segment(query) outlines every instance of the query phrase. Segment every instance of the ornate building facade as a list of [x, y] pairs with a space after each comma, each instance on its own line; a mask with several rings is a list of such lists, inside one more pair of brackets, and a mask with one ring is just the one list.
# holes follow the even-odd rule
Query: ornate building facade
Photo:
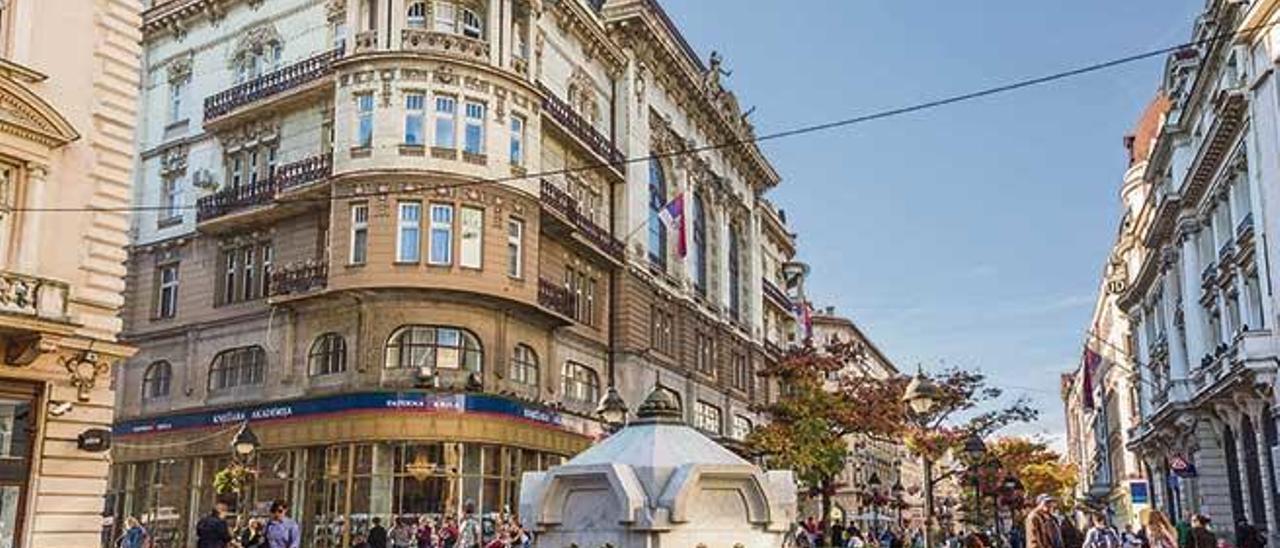
[[1153, 505], [1181, 518], [1195, 512], [1207, 514], [1218, 524], [1246, 520], [1276, 534], [1280, 524], [1273, 454], [1278, 443], [1273, 409], [1276, 366], [1280, 361], [1273, 285], [1276, 280], [1266, 257], [1274, 255], [1274, 197], [1278, 179], [1276, 147], [1277, 88], [1272, 73], [1276, 28], [1265, 25], [1276, 17], [1277, 2], [1237, 3], [1213, 0], [1198, 18], [1193, 39], [1198, 44], [1170, 55], [1161, 87], [1169, 101], [1142, 177], [1127, 208], [1121, 243], [1131, 248], [1117, 263], [1124, 285], [1115, 301], [1130, 323], [1129, 355], [1136, 367], [1139, 423], [1127, 431], [1127, 447], [1136, 452], [1152, 488]]
[[132, 351], [119, 342], [128, 213], [134, 150], [139, 45], [139, 10], [130, 2], [115, 0], [88, 3], [71, 14], [59, 4], [34, 0], [13, 0], [0, 4], [0, 547], [91, 546], [98, 543], [108, 455], [114, 402], [110, 370]]
[[[258, 513], [269, 499], [290, 498], [309, 543], [347, 547], [366, 531], [372, 517], [451, 514], [471, 500], [487, 515], [517, 508], [519, 474], [559, 464], [603, 434], [594, 411], [609, 387], [634, 406], [659, 382], [679, 399], [687, 421], [715, 437], [741, 440], [759, 420], [750, 407], [775, 393], [754, 374], [784, 340], [792, 302], [780, 273], [796, 249], [782, 216], [762, 196], [781, 179], [755, 146], [705, 147], [750, 137], [753, 130], [725, 85], [719, 56], [703, 63], [653, 0], [168, 0], [144, 12], [144, 112], [136, 203], [153, 207], [136, 217], [129, 266], [127, 339], [141, 349], [116, 375], [119, 397], [113, 514], [140, 516], [164, 546], [188, 543], [194, 519], [214, 501], [213, 475], [230, 460], [227, 444], [238, 425], [249, 424], [263, 444], [255, 462], [259, 474], [240, 511]], [[676, 224], [661, 221], [674, 202], [684, 209]]]

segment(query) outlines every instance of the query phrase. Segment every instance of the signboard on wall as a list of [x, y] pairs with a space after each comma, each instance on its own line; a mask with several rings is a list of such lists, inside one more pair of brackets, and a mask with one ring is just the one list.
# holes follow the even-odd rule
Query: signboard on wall
[[1129, 490], [1132, 505], [1149, 504], [1149, 491], [1147, 481], [1129, 481]]

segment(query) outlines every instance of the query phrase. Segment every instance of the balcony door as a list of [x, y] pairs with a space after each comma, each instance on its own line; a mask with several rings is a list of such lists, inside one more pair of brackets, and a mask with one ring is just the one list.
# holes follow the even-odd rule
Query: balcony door
[[37, 385], [5, 381], [0, 387], [0, 548], [17, 548], [22, 546], [22, 539], [32, 459], [32, 447], [36, 438], [36, 416], [38, 389]]

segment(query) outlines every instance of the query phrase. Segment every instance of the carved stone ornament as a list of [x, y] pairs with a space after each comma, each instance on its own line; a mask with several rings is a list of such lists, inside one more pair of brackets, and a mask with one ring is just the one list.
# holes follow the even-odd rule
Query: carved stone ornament
[[162, 177], [168, 179], [180, 176], [186, 173], [188, 165], [188, 151], [186, 145], [178, 145], [164, 150], [161, 155], [161, 173]]
[[281, 36], [272, 24], [265, 23], [249, 29], [242, 34], [233, 51], [229, 60], [232, 67], [239, 66], [249, 55], [260, 55], [282, 42]]
[[167, 74], [168, 82], [172, 84], [184, 83], [190, 80], [192, 74], [193, 56], [190, 52], [180, 56], [169, 63], [167, 67]]
[[326, 3], [326, 15], [327, 21], [332, 22], [339, 21], [345, 17], [346, 5], [346, 0], [328, 0]]
[[90, 351], [85, 351], [76, 356], [66, 357], [60, 360], [68, 372], [70, 384], [77, 389], [77, 397], [81, 402], [90, 400], [90, 395], [96, 384], [97, 379], [109, 370], [109, 364], [100, 358], [97, 353]]
[[279, 124], [277, 120], [271, 120], [251, 121], [237, 128], [230, 130], [218, 137], [224, 144], [224, 150], [233, 151], [247, 145], [269, 142], [277, 140], [279, 136]]

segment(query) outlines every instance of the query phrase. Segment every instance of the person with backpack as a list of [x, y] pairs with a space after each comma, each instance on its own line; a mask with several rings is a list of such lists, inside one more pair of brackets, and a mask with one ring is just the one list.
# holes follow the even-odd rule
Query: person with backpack
[[467, 501], [464, 505], [464, 516], [459, 528], [459, 539], [458, 548], [482, 548], [483, 531], [479, 520], [475, 515], [475, 503], [472, 501]]
[[151, 540], [147, 531], [141, 525], [139, 521], [136, 517], [130, 516], [125, 519], [125, 531], [117, 543], [119, 548], [148, 548]]
[[221, 498], [215, 502], [213, 512], [201, 519], [196, 526], [197, 548], [228, 548], [233, 540], [231, 532], [225, 517], [231, 507], [227, 500]]
[[1121, 541], [1114, 529], [1110, 527], [1106, 520], [1105, 515], [1099, 513], [1092, 516], [1092, 526], [1086, 534], [1084, 542], [1084, 548], [1121, 548]]

